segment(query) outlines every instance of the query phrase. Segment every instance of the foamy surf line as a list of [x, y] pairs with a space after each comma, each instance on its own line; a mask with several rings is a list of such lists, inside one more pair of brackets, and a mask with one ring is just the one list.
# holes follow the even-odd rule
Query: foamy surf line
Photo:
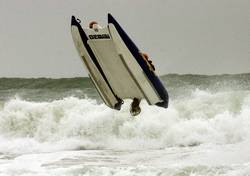
[[173, 100], [168, 110], [152, 106], [148, 106], [144, 100], [142, 103], [142, 112], [136, 119], [129, 114], [129, 109], [130, 101], [126, 101], [121, 111], [115, 111], [108, 108], [103, 104], [98, 104], [95, 100], [89, 99], [81, 99], [74, 97], [70, 97], [50, 102], [32, 102], [16, 98], [4, 103], [0, 113], [0, 153], [21, 153], [44, 152], [68, 150], [97, 149], [114, 149], [118, 150], [137, 149], [162, 149], [170, 147], [196, 146], [203, 144], [213, 144], [217, 145], [237, 143], [249, 140], [250, 134], [249, 130], [250, 124], [250, 95], [249, 91], [237, 91], [213, 93], [196, 89], [190, 96], [180, 99]]
[[239, 143], [239, 144], [219, 146], [203, 145], [203, 146], [179, 148], [168, 148], [164, 150], [140, 150], [132, 151], [128, 150], [124, 151], [106, 150], [93, 150], [71, 151], [61, 151], [45, 153], [35, 153], [19, 155], [5, 156], [0, 158], [0, 175], [41, 175], [45, 176], [50, 175], [81, 175], [85, 176], [94, 175], [148, 175], [152, 176], [161, 175], [173, 175], [177, 176], [181, 175], [186, 176], [202, 176], [200, 175], [208, 176], [212, 175], [221, 176], [245, 176], [249, 173], [250, 167], [248, 155], [249, 151], [248, 143]]

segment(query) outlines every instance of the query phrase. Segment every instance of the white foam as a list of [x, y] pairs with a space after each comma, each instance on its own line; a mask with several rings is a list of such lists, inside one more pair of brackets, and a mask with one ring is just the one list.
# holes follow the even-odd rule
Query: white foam
[[249, 130], [250, 122], [250, 92], [248, 91], [211, 93], [207, 91], [195, 90], [192, 95], [183, 99], [178, 99], [170, 101], [170, 107], [165, 109], [154, 106], [149, 106], [144, 100], [141, 105], [142, 109], [141, 115], [132, 118], [129, 112], [129, 107], [130, 101], [125, 101], [122, 111], [117, 111], [109, 109], [103, 104], [99, 104], [95, 101], [90, 99], [80, 99], [73, 97], [63, 99], [50, 102], [33, 102], [15, 98], [5, 103], [0, 111], [0, 152], [24, 153], [28, 152], [64, 150], [73, 149], [105, 149], [109, 148], [114, 149], [156, 149], [165, 148], [171, 146], [189, 146], [201, 144], [225, 144], [242, 142], [250, 139], [250, 134]]

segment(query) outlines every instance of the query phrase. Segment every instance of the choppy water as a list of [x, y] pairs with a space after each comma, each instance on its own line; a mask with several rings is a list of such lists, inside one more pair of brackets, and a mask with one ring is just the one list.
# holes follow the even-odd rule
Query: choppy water
[[121, 111], [115, 111], [108, 108], [103, 104], [89, 79], [85, 78], [63, 79], [14, 79], [0, 78], [0, 176], [7, 175], [120, 175], [187, 176], [196, 176], [201, 175], [212, 176], [216, 175], [231, 176], [246, 176], [250, 174], [250, 74], [207, 76], [195, 75], [166, 75], [161, 78], [169, 91], [170, 99], [170, 105], [168, 109], [150, 106], [145, 101], [141, 102], [142, 112], [138, 117], [132, 117], [129, 113], [130, 100], [126, 101]]

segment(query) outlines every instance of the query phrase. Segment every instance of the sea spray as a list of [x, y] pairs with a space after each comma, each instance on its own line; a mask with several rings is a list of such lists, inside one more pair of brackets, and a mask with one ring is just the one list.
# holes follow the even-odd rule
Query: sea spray
[[[19, 138], [31, 139], [40, 143], [59, 143], [63, 141], [73, 141], [75, 147], [69, 144], [70, 148], [85, 148], [120, 149], [128, 148], [147, 149], [158, 149], [173, 146], [191, 146], [209, 143], [220, 144], [224, 144], [235, 143], [250, 139], [250, 134], [249, 130], [250, 124], [250, 103], [249, 105], [250, 93], [246, 91], [242, 92], [228, 92], [221, 95], [223, 93], [212, 93], [196, 90], [187, 100], [174, 100], [168, 109], [164, 109], [153, 106], [149, 106], [144, 100], [141, 105], [142, 113], [137, 117], [132, 117], [129, 113], [129, 107], [130, 101], [125, 101], [124, 107], [121, 111], [117, 111], [110, 109], [103, 104], [98, 103], [92, 99], [81, 99], [74, 97], [70, 97], [50, 102], [35, 102], [18, 99], [13, 99], [5, 103], [0, 112], [0, 130], [2, 138], [21, 139]], [[235, 108], [232, 102], [223, 102], [224, 99], [234, 99], [233, 96], [237, 96], [242, 95], [241, 100], [237, 99], [239, 105]]]
[[216, 75], [212, 76], [196, 75], [166, 75], [161, 77], [170, 95], [170, 105], [168, 109], [148, 105], [144, 99], [141, 103], [142, 113], [136, 117], [132, 117], [129, 112], [131, 100], [126, 100], [119, 112], [105, 106], [88, 78], [60, 79], [0, 79], [0, 175], [107, 175], [181, 175], [185, 176], [196, 175], [244, 176], [249, 175], [250, 167], [249, 160], [250, 130], [250, 74], [240, 74], [238, 75]]

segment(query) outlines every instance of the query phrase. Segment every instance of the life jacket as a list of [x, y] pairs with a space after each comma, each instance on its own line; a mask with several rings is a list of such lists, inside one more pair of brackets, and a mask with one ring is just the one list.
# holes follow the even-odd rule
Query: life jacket
[[151, 71], [155, 71], [155, 68], [151, 60], [149, 60], [149, 58], [148, 54], [144, 53], [141, 53], [141, 54], [143, 58], [146, 62], [148, 66]]

